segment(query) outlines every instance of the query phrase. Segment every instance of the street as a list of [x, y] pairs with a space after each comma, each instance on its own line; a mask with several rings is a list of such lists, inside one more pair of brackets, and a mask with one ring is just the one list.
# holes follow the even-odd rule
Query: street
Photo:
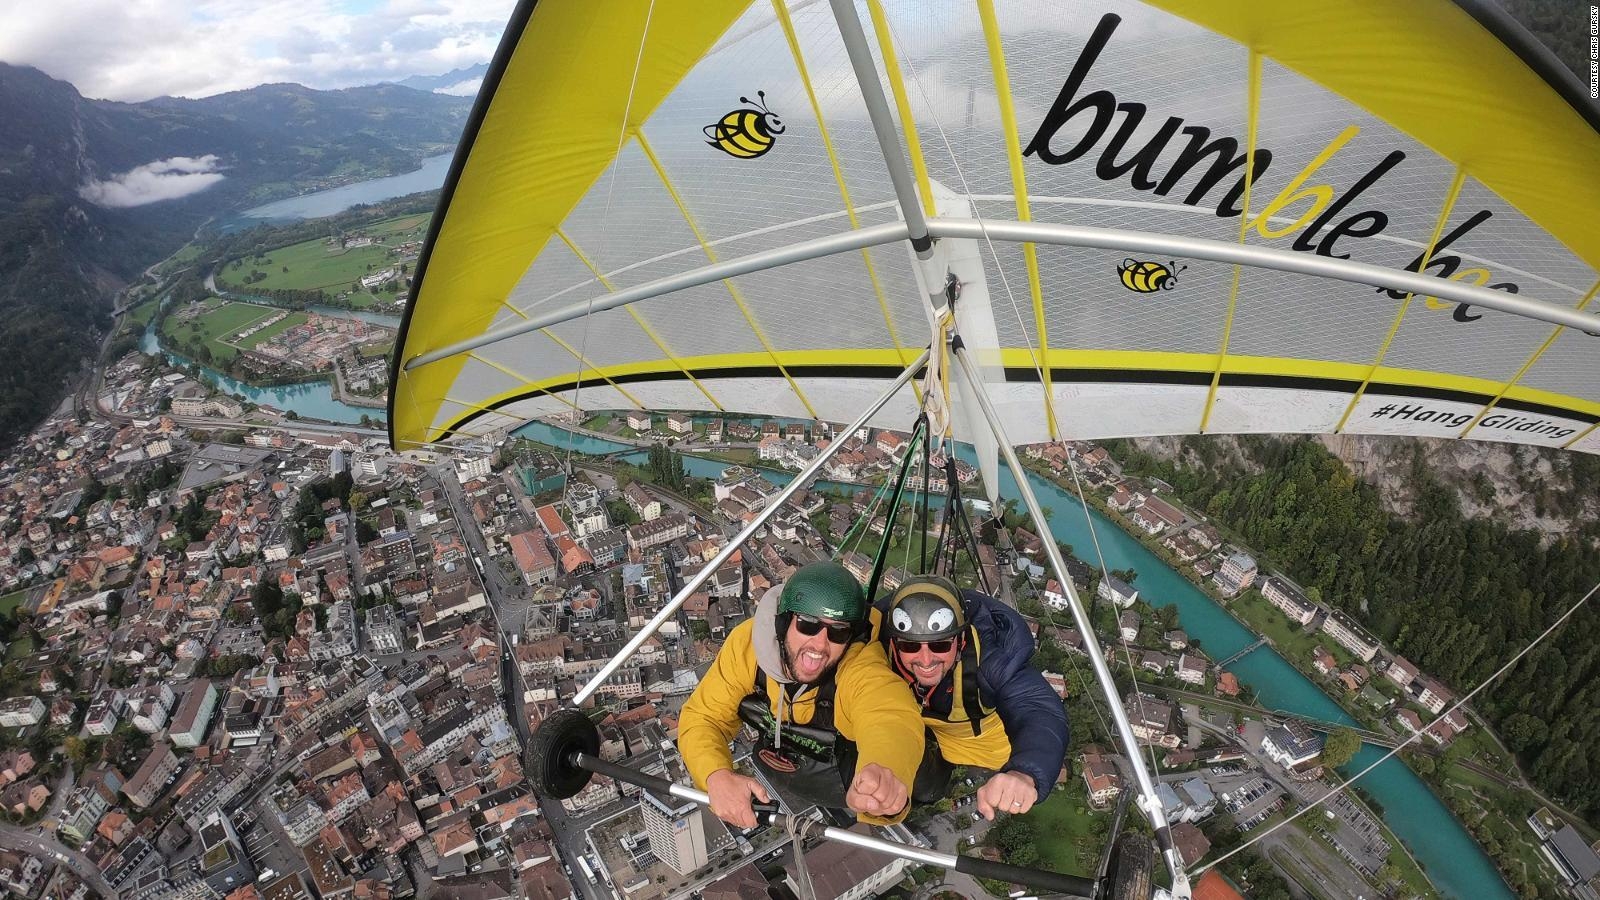
[[[450, 465], [437, 465], [430, 470], [439, 483], [469, 551], [483, 561], [481, 573], [490, 611], [498, 632], [502, 654], [502, 694], [510, 720], [525, 752], [531, 738], [522, 701], [521, 675], [511, 651], [510, 634], [520, 634], [523, 624], [522, 614], [511, 614], [510, 609], [525, 609], [529, 591], [521, 580], [505, 574], [497, 561], [487, 553], [482, 535], [467, 507], [461, 485]], [[590, 884], [579, 874], [576, 860], [584, 851], [584, 830], [575, 817], [569, 815], [559, 801], [540, 796], [540, 806], [552, 833], [570, 882], [581, 900], [607, 900], [615, 894]], [[517, 603], [507, 602], [516, 597]], [[502, 609], [508, 613], [503, 619]]]
[[99, 871], [87, 858], [50, 837], [39, 835], [25, 829], [7, 824], [0, 824], [0, 840], [7, 848], [21, 850], [38, 856], [47, 862], [52, 860], [66, 864], [70, 870], [89, 886], [111, 900], [119, 895], [104, 879]]

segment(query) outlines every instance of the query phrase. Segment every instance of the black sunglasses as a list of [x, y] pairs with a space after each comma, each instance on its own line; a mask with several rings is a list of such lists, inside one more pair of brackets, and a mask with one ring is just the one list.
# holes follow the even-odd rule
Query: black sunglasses
[[895, 644], [898, 651], [908, 655], [914, 655], [925, 647], [935, 654], [941, 654], [949, 652], [956, 642], [952, 639], [942, 639], [922, 642], [904, 639], [896, 638]]
[[803, 614], [795, 614], [793, 618], [797, 630], [803, 635], [809, 637], [826, 630], [829, 642], [836, 644], [847, 644], [853, 640], [857, 632], [857, 626], [853, 623], [829, 623], [815, 617]]

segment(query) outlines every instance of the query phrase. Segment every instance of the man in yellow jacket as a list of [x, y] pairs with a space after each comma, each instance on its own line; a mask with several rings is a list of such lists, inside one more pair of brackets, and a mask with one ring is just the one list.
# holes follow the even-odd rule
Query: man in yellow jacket
[[735, 627], [679, 716], [679, 747], [692, 778], [710, 795], [712, 811], [726, 822], [746, 829], [756, 824], [752, 800], [772, 800], [759, 780], [734, 772], [730, 743], [745, 724], [758, 734], [754, 763], [786, 795], [830, 808], [850, 808], [867, 823], [886, 824], [903, 819], [909, 805], [909, 789], [923, 755], [924, 726], [908, 684], [890, 670], [880, 644], [867, 642], [867, 605], [861, 585], [837, 563], [815, 563], [799, 569], [784, 585], [771, 589], [758, 602], [754, 618]]

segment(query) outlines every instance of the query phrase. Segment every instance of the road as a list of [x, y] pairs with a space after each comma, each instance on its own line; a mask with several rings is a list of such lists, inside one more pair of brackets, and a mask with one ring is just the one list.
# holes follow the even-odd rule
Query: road
[[[467, 506], [463, 490], [451, 466], [442, 463], [429, 469], [440, 485], [469, 551], [483, 560], [482, 581], [501, 645], [502, 665], [502, 696], [506, 705], [508, 718], [517, 732], [524, 751], [524, 766], [531, 735], [522, 701], [524, 691], [520, 674], [511, 651], [510, 634], [520, 634], [523, 624], [521, 615], [500, 616], [502, 608], [524, 605], [528, 589], [521, 580], [505, 574], [496, 560], [487, 553], [483, 537]], [[576, 860], [584, 851], [584, 829], [578, 818], [567, 813], [559, 801], [540, 796], [541, 810], [553, 834], [570, 882], [581, 900], [606, 900], [615, 894], [589, 883], [579, 875]]]
[[114, 900], [120, 895], [104, 879], [99, 871], [87, 858], [50, 837], [36, 834], [28, 830], [0, 822], [0, 844], [9, 849], [22, 850], [39, 856], [47, 861], [54, 860], [65, 864], [77, 877], [103, 896]]

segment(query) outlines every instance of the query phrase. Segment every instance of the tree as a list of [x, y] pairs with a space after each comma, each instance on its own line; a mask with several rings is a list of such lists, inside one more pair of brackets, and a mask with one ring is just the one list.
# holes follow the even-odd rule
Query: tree
[[68, 736], [63, 743], [66, 754], [78, 771], [82, 771], [88, 759], [89, 749], [87, 742], [82, 738], [75, 736]]
[[1337, 768], [1348, 763], [1360, 749], [1361, 743], [1359, 736], [1350, 728], [1339, 728], [1328, 735], [1323, 748], [1322, 761], [1325, 766]]
[[1549, 728], [1543, 720], [1535, 716], [1519, 712], [1507, 717], [1500, 730], [1508, 747], [1514, 751], [1520, 753], [1542, 744], [1548, 739]]

